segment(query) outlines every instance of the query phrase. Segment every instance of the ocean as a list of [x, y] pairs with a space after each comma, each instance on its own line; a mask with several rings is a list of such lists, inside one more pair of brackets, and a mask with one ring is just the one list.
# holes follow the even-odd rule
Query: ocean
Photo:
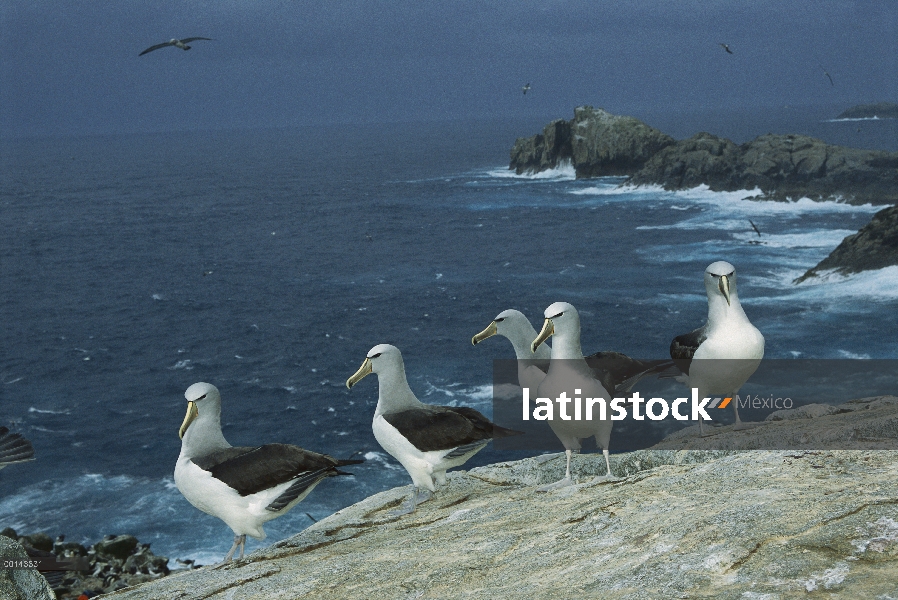
[[[623, 178], [576, 180], [570, 167], [526, 177], [507, 171], [508, 152], [516, 137], [537, 133], [549, 118], [524, 121], [485, 121], [314, 127], [278, 130], [193, 132], [0, 140], [0, 422], [32, 439], [37, 460], [0, 470], [0, 526], [91, 543], [108, 533], [135, 535], [157, 554], [209, 563], [220, 561], [233, 539], [225, 524], [190, 507], [174, 486], [172, 473], [180, 445], [177, 432], [185, 411], [184, 390], [198, 380], [216, 384], [223, 398], [223, 431], [233, 445], [287, 442], [341, 457], [360, 451], [368, 460], [349, 477], [329, 478], [292, 512], [267, 524], [268, 540], [247, 540], [248, 551], [288, 537], [329, 514], [376, 492], [410, 483], [405, 471], [379, 448], [369, 428], [378, 392], [374, 376], [348, 391], [344, 383], [376, 343], [392, 343], [402, 350], [412, 390], [425, 402], [468, 405], [490, 414], [492, 359], [513, 357], [509, 343], [497, 337], [473, 348], [469, 340], [505, 308], [518, 308], [539, 328], [545, 306], [562, 299], [579, 308], [585, 352], [612, 349], [642, 358], [665, 358], [671, 338], [701, 325], [707, 313], [702, 271], [712, 262], [725, 259], [737, 266], [740, 297], [751, 320], [766, 336], [766, 358], [898, 358], [898, 267], [795, 285], [791, 283], [884, 207], [805, 201], [786, 203], [745, 200], [753, 193], [618, 187]], [[830, 121], [840, 108], [782, 108], [739, 112], [635, 115], [679, 138], [704, 130], [742, 142], [764, 133], [805, 133], [841, 144], [898, 151], [898, 121]], [[521, 456], [487, 448], [468, 463], [473, 466]]]

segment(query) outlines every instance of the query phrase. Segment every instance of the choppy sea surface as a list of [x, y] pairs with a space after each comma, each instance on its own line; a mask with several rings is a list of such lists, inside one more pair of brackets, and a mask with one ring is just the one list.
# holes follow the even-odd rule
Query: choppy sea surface
[[[317, 519], [384, 489], [409, 483], [407, 473], [378, 447], [369, 428], [378, 390], [373, 375], [348, 392], [344, 384], [373, 345], [391, 342], [403, 351], [411, 387], [425, 402], [468, 405], [490, 412], [492, 359], [512, 356], [510, 345], [498, 337], [473, 348], [469, 339], [505, 308], [521, 309], [538, 328], [544, 308], [559, 299], [573, 303], [582, 315], [584, 351], [613, 349], [644, 358], [665, 357], [671, 338], [703, 324], [707, 311], [701, 273], [710, 262], [725, 259], [738, 267], [740, 296], [750, 318], [765, 335], [767, 358], [898, 358], [898, 267], [792, 285], [793, 281], [884, 207], [805, 201], [785, 203], [748, 200], [753, 190], [725, 193], [621, 187], [621, 177], [576, 181], [570, 168], [520, 177], [505, 168], [514, 137], [534, 134], [545, 122], [478, 122], [2, 140], [0, 146], [0, 422], [32, 439], [38, 460], [0, 471], [0, 526], [93, 543], [106, 533], [132, 533], [160, 554], [208, 563], [220, 560], [233, 539], [225, 524], [192, 508], [174, 487], [172, 473], [180, 442], [176, 434], [186, 407], [182, 392], [195, 381], [213, 382], [222, 391], [224, 434], [234, 446], [284, 441], [342, 457], [361, 450], [368, 460], [349, 477], [327, 479], [293, 512], [266, 525], [268, 540], [248, 540], [248, 550], [288, 537]], [[703, 129], [741, 142], [768, 131], [809, 133], [832, 143], [897, 150], [896, 123], [884, 120], [845, 123], [793, 109], [775, 114], [693, 115], [689, 119], [639, 117], [681, 138]], [[468, 464], [479, 465], [510, 457], [487, 447]]]

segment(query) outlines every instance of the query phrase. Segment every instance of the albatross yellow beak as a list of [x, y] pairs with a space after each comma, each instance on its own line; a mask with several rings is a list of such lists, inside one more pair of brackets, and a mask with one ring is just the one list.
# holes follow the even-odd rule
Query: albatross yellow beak
[[731, 304], [730, 299], [730, 287], [728, 277], [725, 275], [721, 275], [720, 277], [718, 286], [721, 292], [724, 296], [727, 302], [728, 306]]
[[346, 384], [347, 388], [350, 389], [363, 378], [372, 372], [371, 360], [367, 357], [360, 368], [351, 377], [347, 379]]
[[535, 353], [538, 347], [550, 337], [554, 334], [554, 325], [551, 318], [546, 318], [542, 329], [535, 340], [531, 343], [531, 352]]
[[192, 421], [196, 419], [198, 415], [198, 410], [195, 402], [189, 400], [186, 414], [181, 426], [179, 430], [179, 438], [182, 439], [186, 431], [192, 422]]
[[497, 326], [495, 321], [492, 321], [484, 330], [477, 334], [472, 337], [472, 345], [476, 345], [484, 340], [497, 334]]

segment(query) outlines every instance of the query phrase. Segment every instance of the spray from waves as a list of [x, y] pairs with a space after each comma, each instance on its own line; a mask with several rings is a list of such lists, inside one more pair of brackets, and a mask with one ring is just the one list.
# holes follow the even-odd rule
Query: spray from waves
[[461, 405], [474, 407], [479, 409], [490, 408], [493, 396], [493, 388], [492, 384], [470, 386], [462, 383], [452, 383], [439, 386], [428, 381], [424, 381], [427, 387], [424, 394], [424, 398], [428, 403], [451, 406], [457, 406]]
[[530, 172], [522, 174], [518, 174], [513, 170], [505, 168], [499, 168], [488, 171], [486, 175], [496, 178], [502, 178], [538, 181], [542, 180], [549, 181], [572, 180], [576, 180], [576, 173], [574, 168], [570, 161], [562, 161], [556, 168], [534, 173]]
[[828, 119], [821, 121], [825, 123], [846, 122], [869, 121], [889, 120], [895, 118], [891, 117], [883, 117], [874, 116], [870, 117], [844, 118], [840, 118]]
[[43, 409], [39, 409], [35, 407], [30, 407], [28, 411], [30, 413], [47, 414], [62, 415], [66, 415], [70, 414], [70, 410], [59, 410]]
[[[786, 269], [775, 272], [766, 277], [755, 278], [755, 285], [786, 291], [780, 295], [754, 298], [755, 302], [768, 303], [793, 302], [797, 300], [807, 303], [824, 302], [828, 304], [828, 310], [838, 310], [842, 312], [868, 312], [871, 308], [871, 304], [893, 303], [898, 301], [898, 266], [890, 266], [885, 268], [846, 275], [841, 275], [832, 270], [823, 272], [798, 284], [793, 283], [794, 279], [804, 274], [803, 270]], [[860, 303], [855, 301], [862, 298], [866, 302]]]

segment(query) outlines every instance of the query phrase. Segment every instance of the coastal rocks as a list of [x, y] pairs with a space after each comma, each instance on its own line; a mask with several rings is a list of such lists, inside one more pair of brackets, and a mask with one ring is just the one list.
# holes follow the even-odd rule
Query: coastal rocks
[[767, 134], [739, 146], [728, 140], [705, 133], [700, 134], [667, 147], [651, 158], [642, 169], [634, 173], [628, 183], [638, 185], [660, 185], [669, 190], [687, 189], [706, 184], [712, 191], [735, 191], [743, 189], [761, 189], [763, 199], [785, 200], [837, 198], [855, 204], [882, 204], [898, 202], [898, 153], [855, 149], [830, 145], [809, 136]]
[[578, 178], [605, 176], [629, 176], [631, 185], [659, 185], [671, 191], [706, 185], [713, 191], [761, 190], [758, 199], [795, 200], [805, 197], [817, 200], [834, 198], [851, 203], [889, 204], [898, 202], [898, 152], [872, 151], [829, 145], [820, 140], [802, 135], [763, 135], [742, 145], [707, 133], [699, 133], [689, 139], [678, 141], [632, 117], [613, 115], [603, 110], [586, 106], [577, 108], [572, 121], [554, 120], [539, 135], [517, 139], [511, 151], [510, 168], [519, 174], [535, 173], [571, 163]]
[[821, 275], [823, 271], [832, 270], [843, 275], [898, 265], [898, 206], [892, 206], [876, 213], [870, 222], [855, 234], [848, 236], [823, 260], [793, 282], [797, 284], [814, 277]]
[[[0, 598], [7, 600], [53, 600], [55, 597], [47, 580], [36, 569], [14, 569], [0, 568]], [[4, 534], [0, 534], [0, 556], [5, 559], [16, 558], [25, 560], [29, 558], [21, 544]]]
[[848, 109], [836, 117], [838, 119], [852, 119], [875, 118], [898, 118], [898, 104], [886, 102], [866, 105], [859, 105]]
[[[84, 570], [50, 571], [41, 575], [35, 571], [53, 593], [49, 598], [74, 599], [86, 591], [92, 594], [106, 593], [163, 577], [170, 574], [167, 557], [154, 555], [150, 550], [150, 544], [142, 544], [132, 535], [109, 536], [87, 548], [80, 543], [66, 542], [64, 536], [59, 536], [54, 542], [48, 535], [41, 533], [21, 537], [8, 527], [0, 533], [0, 546], [5, 538], [16, 540], [27, 549], [29, 555], [46, 557], [65, 562], [81, 557]], [[0, 586], [0, 598], [7, 599]], [[5, 572], [0, 569], [0, 577]]]
[[531, 137], [518, 139], [511, 151], [511, 167], [519, 174], [542, 171], [559, 167], [567, 162], [572, 165], [578, 178], [617, 175], [628, 175], [640, 167], [652, 156], [667, 145], [674, 143], [672, 138], [632, 117], [612, 115], [606, 111], [588, 106], [575, 108], [575, 115], [571, 121], [555, 120], [548, 124], [541, 133]]
[[[732, 451], [651, 449], [610, 457], [615, 479], [592, 481], [605, 467], [600, 454], [575, 455], [572, 468], [579, 484], [547, 493], [536, 492], [537, 485], [558, 479], [564, 468], [564, 455], [549, 455], [450, 473], [446, 486], [414, 513], [397, 518], [389, 514], [408, 495], [409, 487], [387, 490], [322, 520], [294, 536], [231, 564], [178, 574], [108, 596], [116, 600], [155, 598], [208, 599], [339, 598], [393, 599], [468, 598], [792, 598], [814, 593], [843, 598], [898, 598], [898, 452], [849, 450]], [[847, 426], [841, 420], [898, 408], [896, 397], [855, 400], [839, 415], [811, 409], [801, 418], [790, 419], [792, 426], [827, 430]], [[782, 432], [784, 420], [768, 422], [738, 433], [749, 444], [749, 434], [769, 428]]]

